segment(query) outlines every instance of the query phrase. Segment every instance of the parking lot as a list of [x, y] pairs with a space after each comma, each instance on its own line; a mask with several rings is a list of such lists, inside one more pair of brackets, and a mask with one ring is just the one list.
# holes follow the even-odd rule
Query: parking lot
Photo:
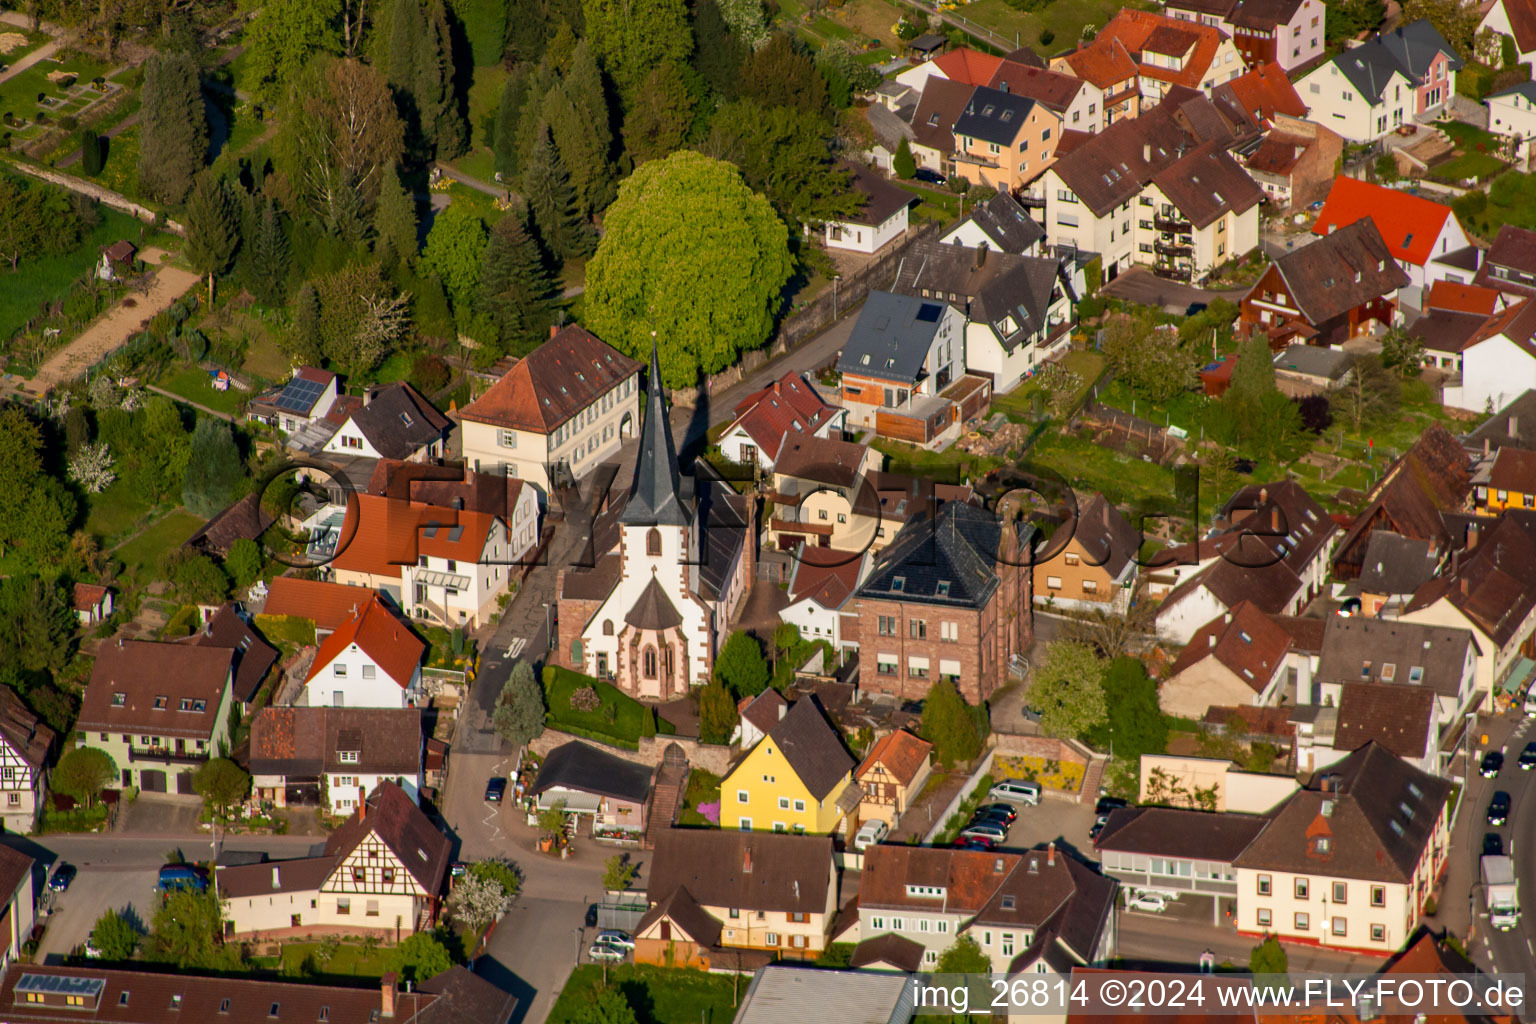
[[156, 906], [155, 887], [159, 866], [120, 867], [104, 863], [78, 866], [78, 873], [66, 892], [51, 895], [55, 905], [38, 951], [40, 958], [62, 957], [85, 942], [97, 919], [110, 910], [126, 911], [146, 931]]
[[1094, 807], [1060, 799], [1046, 798], [1037, 806], [1030, 806], [1021, 802], [989, 799], [982, 801], [983, 805], [994, 803], [1008, 803], [1019, 815], [1007, 829], [1006, 838], [997, 843], [998, 848], [1016, 851], [1037, 847], [1054, 841], [1060, 849], [1075, 851], [1082, 859], [1095, 860], [1089, 833], [1095, 820]]

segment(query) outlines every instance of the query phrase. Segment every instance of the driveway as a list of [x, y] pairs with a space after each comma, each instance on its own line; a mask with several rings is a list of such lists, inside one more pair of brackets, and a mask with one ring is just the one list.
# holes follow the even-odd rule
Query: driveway
[[146, 794], [141, 792], [137, 798], [120, 809], [114, 828], [115, 832], [144, 834], [183, 835], [200, 831], [198, 820], [202, 805], [200, 798], [162, 794]]
[[1160, 307], [1170, 312], [1183, 313], [1192, 303], [1208, 304], [1217, 297], [1236, 302], [1247, 292], [1247, 288], [1219, 290], [1207, 290], [1158, 277], [1145, 267], [1136, 265], [1102, 287], [1101, 294], [1137, 304]]
[[50, 919], [36, 956], [45, 963], [48, 958], [65, 956], [85, 942], [98, 918], [112, 910], [122, 911], [146, 932], [156, 908], [155, 888], [160, 865], [122, 864], [104, 860], [78, 866], [78, 874], [66, 892], [55, 896], [56, 908]]

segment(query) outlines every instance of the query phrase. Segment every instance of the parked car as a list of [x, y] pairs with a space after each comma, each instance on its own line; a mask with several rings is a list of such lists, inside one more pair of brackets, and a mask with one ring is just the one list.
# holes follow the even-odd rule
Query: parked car
[[588, 950], [589, 959], [596, 961], [606, 960], [611, 961], [622, 961], [627, 956], [627, 951], [621, 948], [604, 943], [600, 944], [595, 943]]
[[1127, 900], [1127, 909], [1153, 913], [1163, 913], [1167, 908], [1167, 899], [1161, 893], [1147, 892], [1131, 894]]
[[1107, 823], [1107, 815], [1101, 815], [1096, 818], [1094, 825], [1091, 827], [1089, 835], [1091, 840], [1096, 840], [1104, 829]]
[[1042, 796], [1042, 787], [1038, 784], [1027, 780], [1011, 779], [996, 784], [989, 790], [988, 799], [1022, 803], [1028, 806], [1038, 805]]
[[1489, 825], [1497, 827], [1507, 824], [1511, 806], [1511, 799], [1509, 793], [1502, 791], [1496, 791], [1492, 797], [1487, 812], [1487, 820]]
[[1012, 823], [1011, 819], [999, 812], [985, 812], [978, 809], [970, 818], [970, 823], [995, 823], [1006, 828]]
[[1005, 840], [1007, 835], [1007, 829], [1000, 824], [985, 822], [969, 825], [958, 834], [963, 837], [980, 837], [990, 839], [995, 843], [999, 843]]
[[1518, 759], [1518, 763], [1521, 770], [1530, 770], [1536, 766], [1536, 742], [1530, 742], [1524, 747]]
[[168, 864], [160, 869], [156, 889], [163, 894], [181, 890], [190, 889], [201, 892], [207, 889], [208, 880], [192, 866], [185, 864]]
[[1129, 805], [1126, 800], [1117, 797], [1105, 796], [1098, 799], [1095, 808], [1095, 815], [1106, 818], [1113, 810], [1125, 808]]
[[1018, 815], [1016, 810], [1012, 805], [1005, 803], [990, 803], [979, 806], [976, 810], [976, 815], [999, 816], [1004, 818], [1011, 825]]
[[944, 185], [947, 180], [944, 176], [930, 169], [920, 167], [915, 170], [913, 177], [914, 180], [935, 185]]
[[962, 835], [956, 837], [951, 844], [953, 848], [975, 851], [989, 851], [995, 848], [995, 842], [987, 838], [979, 836], [966, 836]]
[[588, 905], [585, 918], [585, 927], [596, 927], [598, 922], [598, 904], [594, 903]]
[[864, 823], [857, 832], [854, 842], [855, 850], [861, 853], [870, 847], [881, 842], [889, 832], [889, 827], [884, 820], [874, 819]]
[[1494, 832], [1484, 834], [1482, 855], [1486, 857], [1491, 856], [1502, 856], [1504, 852], [1504, 846], [1501, 834]]
[[1482, 758], [1479, 770], [1482, 777], [1487, 778], [1496, 778], [1501, 771], [1504, 761], [1504, 755], [1499, 751], [1490, 750]]
[[507, 785], [506, 778], [499, 776], [489, 778], [485, 791], [484, 799], [491, 803], [498, 803], [502, 801]]
[[619, 929], [607, 929], [600, 932], [594, 940], [594, 944], [606, 945], [626, 951], [631, 951], [635, 948], [635, 944], [629, 934]]
[[48, 888], [54, 892], [61, 893], [66, 891], [76, 874], [76, 867], [66, 862], [60, 862], [48, 882]]

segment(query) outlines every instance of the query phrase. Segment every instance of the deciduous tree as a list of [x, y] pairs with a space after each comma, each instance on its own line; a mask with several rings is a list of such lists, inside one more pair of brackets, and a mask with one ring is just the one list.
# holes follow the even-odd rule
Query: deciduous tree
[[1395, 414], [1399, 405], [1400, 388], [1397, 380], [1384, 365], [1381, 356], [1374, 354], [1357, 355], [1351, 357], [1340, 387], [1334, 392], [1333, 404], [1335, 415], [1349, 423], [1352, 430], [1359, 434], [1366, 426], [1385, 421]]
[[735, 699], [761, 694], [768, 686], [769, 669], [760, 644], [753, 635], [738, 629], [728, 637], [715, 661], [714, 678], [728, 689]]
[[90, 938], [91, 944], [104, 960], [111, 962], [127, 961], [133, 957], [141, 937], [133, 924], [120, 911], [108, 910], [95, 922]]
[[455, 882], [448, 901], [448, 908], [455, 918], [474, 932], [478, 932], [495, 919], [504, 909], [508, 901], [507, 894], [498, 882], [473, 874], [468, 874]]
[[140, 117], [140, 149], [138, 172], [140, 189], [149, 198], [178, 206], [193, 188], [194, 178], [204, 165], [208, 146], [208, 130], [197, 65], [188, 54], [154, 54], [145, 64]]
[[220, 821], [228, 821], [234, 808], [244, 802], [251, 789], [251, 776], [232, 760], [220, 757], [210, 759], [198, 768], [193, 777], [194, 791], [203, 798], [205, 809]]
[[1106, 699], [1107, 719], [1104, 725], [1089, 731], [1089, 742], [1102, 749], [1113, 747], [1115, 756], [1136, 759], [1145, 754], [1163, 753], [1167, 748], [1168, 721], [1159, 704], [1156, 682], [1149, 677], [1142, 663], [1134, 657], [1119, 657], [1110, 662], [1102, 677], [1102, 685]]
[[341, 26], [342, 0], [273, 0], [261, 6], [244, 35], [248, 78], [253, 84], [258, 101], [271, 105], [286, 95], [288, 88], [317, 57], [342, 53]]
[[592, 990], [586, 998], [578, 1003], [572, 1015], [574, 1024], [637, 1024], [637, 1015], [620, 987], [613, 986]]
[[933, 971], [939, 974], [981, 974], [990, 973], [992, 968], [990, 959], [972, 935], [964, 935], [956, 939], [954, 943], [940, 954]]
[[[686, 149], [643, 165], [621, 186], [619, 196], [605, 217], [606, 236], [588, 265], [585, 313], [590, 329], [610, 344], [637, 358], [649, 351], [653, 330], [660, 341], [663, 376], [669, 387], [690, 386], [703, 374], [715, 373], [734, 362], [742, 350], [762, 345], [772, 328], [774, 313], [791, 269], [786, 228], [763, 198], [747, 189], [734, 167]], [[713, 268], [701, 278], [699, 267]]]
[[222, 901], [212, 885], [204, 889], [184, 888], [169, 892], [154, 913], [150, 934], [144, 943], [146, 958], [154, 962], [172, 964], [181, 969], [214, 969], [238, 965], [241, 959], [238, 947], [222, 947], [220, 943], [223, 930]]
[[1421, 375], [1424, 366], [1425, 344], [1422, 337], [1398, 326], [1392, 326], [1383, 337], [1381, 356], [1383, 365], [1401, 378], [1416, 378]]
[[677, 65], [669, 63], [653, 68], [646, 79], [644, 87], [627, 114], [624, 123], [624, 145], [636, 163], [666, 156], [681, 146], [694, 122], [694, 99]]
[[1050, 735], [1066, 738], [1077, 738], [1107, 720], [1107, 706], [1102, 682], [1105, 664], [1089, 646], [1068, 641], [1055, 641], [1048, 647], [1043, 663], [1036, 668], [1028, 693], [1028, 705], [1040, 712], [1043, 727]]
[[224, 561], [224, 569], [238, 587], [248, 587], [259, 578], [263, 565], [263, 560], [260, 547], [254, 540], [242, 537], [233, 542]]
[[103, 443], [85, 443], [69, 460], [67, 470], [68, 478], [82, 487], [87, 493], [94, 494], [102, 492], [115, 481], [116, 477], [110, 445]]
[[434, 934], [427, 932], [418, 932], [397, 945], [390, 957], [390, 969], [399, 974], [402, 980], [418, 984], [446, 971], [453, 966], [451, 957], [447, 948]]
[[681, 0], [582, 0], [587, 37], [600, 64], [613, 81], [627, 106], [637, 95], [650, 69], [668, 61], [685, 61], [692, 50], [692, 39], [685, 3]]
[[832, 149], [833, 124], [817, 115], [787, 107], [765, 107], [753, 100], [740, 100], [723, 106], [711, 121], [711, 132], [704, 148], [709, 155], [737, 164], [748, 186], [763, 193], [782, 218], [793, 225], [848, 218], [861, 209], [865, 200], [852, 188], [850, 172], [834, 160]]
[[1182, 345], [1174, 331], [1158, 331], [1154, 317], [1148, 309], [1139, 315], [1115, 315], [1105, 324], [1104, 353], [1136, 395], [1158, 403], [1166, 402], [1190, 387], [1195, 381], [1196, 356]]
[[633, 882], [637, 874], [637, 867], [631, 863], [627, 855], [617, 854], [608, 858], [606, 862], [603, 877], [603, 883], [605, 890], [616, 892], [628, 889]]
[[703, 743], [722, 744], [729, 742], [739, 720], [735, 703], [730, 694], [720, 682], [714, 680], [699, 690], [700, 735]]
[[193, 433], [190, 451], [182, 489], [182, 501], [191, 512], [209, 519], [242, 495], [246, 478], [243, 463], [228, 422], [210, 417], [199, 418]]
[[103, 788], [116, 778], [117, 766], [112, 757], [103, 750], [93, 747], [76, 747], [63, 755], [54, 769], [50, 781], [54, 789], [82, 803], [88, 808], [92, 806]]
[[457, 308], [471, 306], [478, 286], [481, 262], [487, 243], [486, 227], [476, 213], [464, 204], [453, 204], [435, 218], [421, 254], [420, 263], [424, 272], [438, 274]]
[[952, 682], [940, 678], [931, 685], [924, 702], [920, 732], [924, 738], [934, 745], [936, 757], [947, 767], [970, 761], [980, 752], [981, 741], [969, 708]]
[[750, 48], [757, 48], [767, 42], [769, 37], [768, 21], [762, 0], [718, 0], [721, 17], [734, 35]]

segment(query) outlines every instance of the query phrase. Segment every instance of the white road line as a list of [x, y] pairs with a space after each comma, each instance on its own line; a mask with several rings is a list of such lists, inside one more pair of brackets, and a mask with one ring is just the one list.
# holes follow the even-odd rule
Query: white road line
[[509, 659], [517, 658], [526, 645], [526, 639], [519, 637], [513, 639], [506, 651], [506, 657]]
[[1531, 938], [1527, 937], [1526, 941], [1528, 949], [1528, 951], [1533, 955], [1531, 956], [1536, 957], [1536, 947], [1533, 947]]

